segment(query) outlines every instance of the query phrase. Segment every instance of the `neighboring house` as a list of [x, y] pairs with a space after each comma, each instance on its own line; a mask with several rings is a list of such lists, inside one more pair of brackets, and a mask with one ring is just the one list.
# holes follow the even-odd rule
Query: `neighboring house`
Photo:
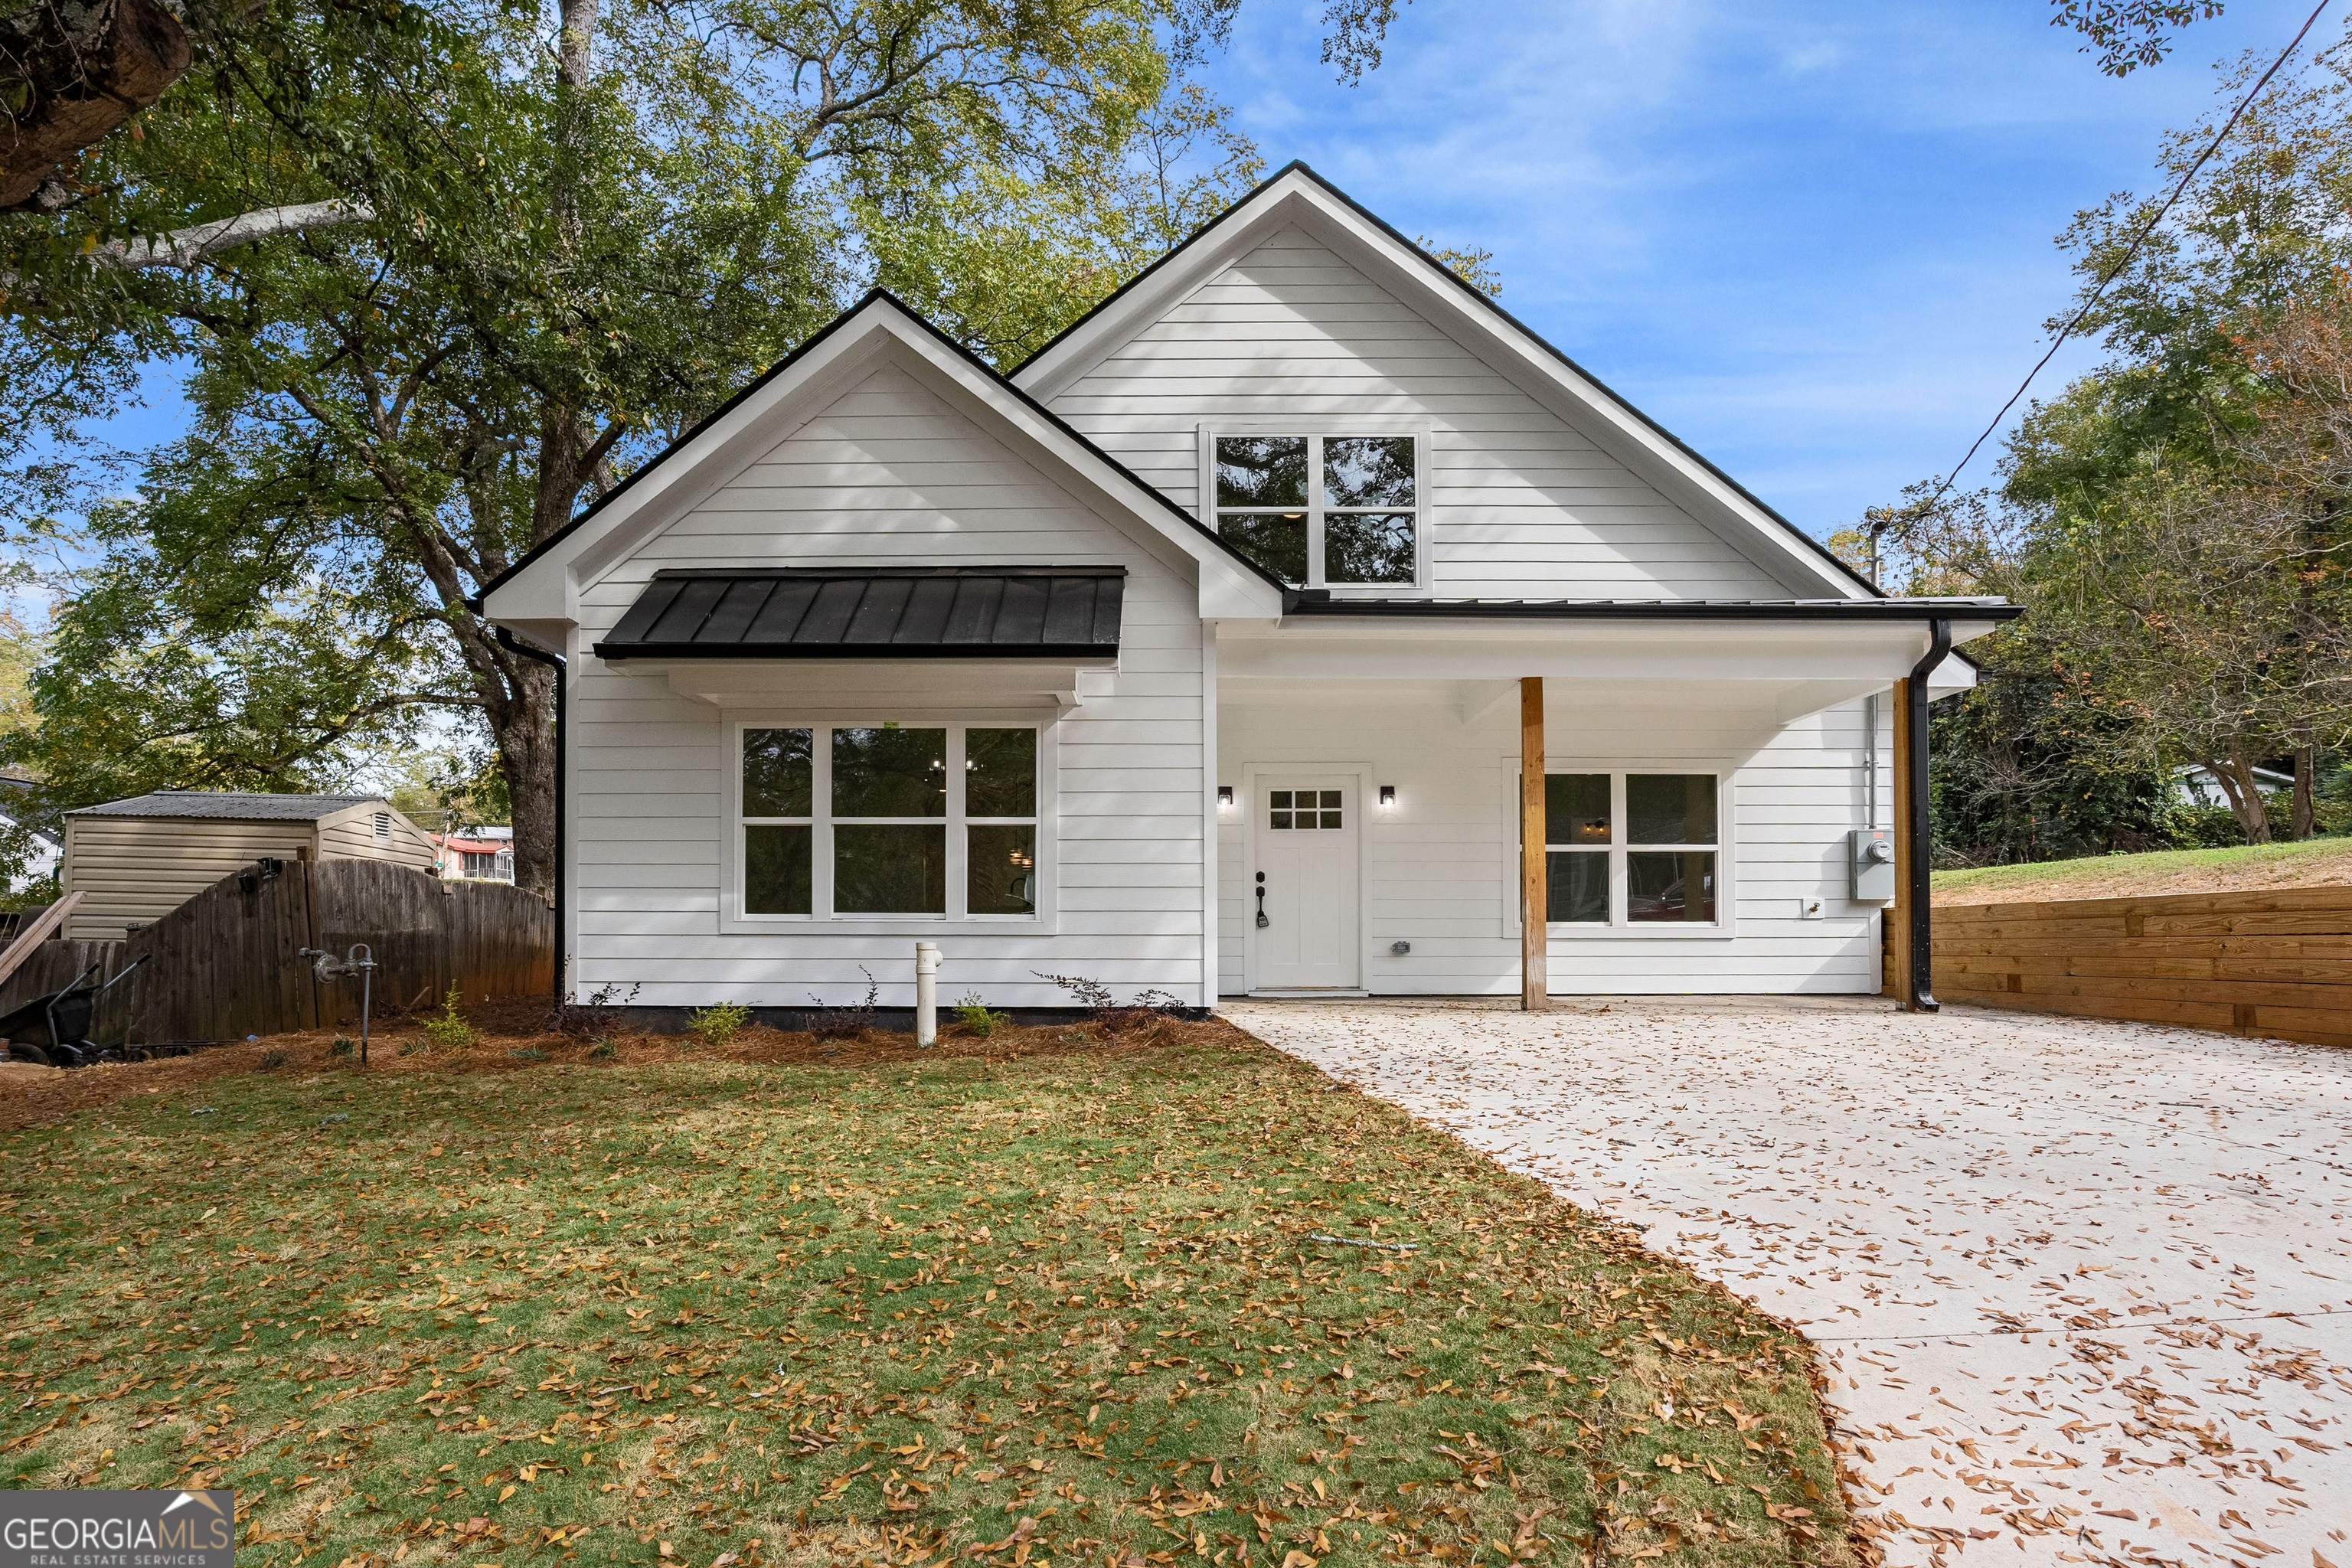
[[[485, 589], [488, 616], [566, 660], [562, 924], [572, 987], [640, 984], [639, 1004], [854, 1002], [874, 974], [887, 1004], [909, 1000], [914, 941], [942, 948], [941, 994], [1020, 1005], [1068, 1000], [1040, 971], [1211, 1003], [1220, 993], [1516, 994], [1520, 986], [1520, 738], [1542, 723], [1550, 989], [1559, 992], [1876, 992], [1881, 902], [1850, 899], [1850, 833], [1891, 800], [1892, 708], [1882, 700], [1873, 777], [1864, 708], [1930, 656], [1937, 625], [1958, 644], [2015, 613], [1996, 600], [1891, 600], [1387, 226], [1297, 165], [1285, 170], [1005, 378], [883, 293], [870, 296]], [[1927, 678], [1936, 695], [1974, 683], [1955, 655]], [[1521, 679], [1540, 677], [1542, 701], [1523, 716]]]
[[[2229, 799], [2215, 771], [2202, 764], [2183, 764], [2173, 769], [2173, 784], [2176, 798], [2182, 804], [2200, 807], [2229, 807]], [[2266, 795], [2291, 793], [2294, 785], [2293, 773], [2257, 766], [2252, 769], [2258, 789]]]
[[266, 856], [289, 861], [351, 857], [388, 860], [430, 873], [436, 858], [432, 840], [379, 795], [310, 795], [166, 791], [68, 812], [59, 879], [63, 892], [84, 894], [64, 934], [78, 941], [116, 939], [166, 914], [215, 882]]
[[437, 874], [446, 879], [490, 880], [512, 884], [514, 878], [514, 859], [511, 827], [486, 826], [431, 837], [438, 853]]

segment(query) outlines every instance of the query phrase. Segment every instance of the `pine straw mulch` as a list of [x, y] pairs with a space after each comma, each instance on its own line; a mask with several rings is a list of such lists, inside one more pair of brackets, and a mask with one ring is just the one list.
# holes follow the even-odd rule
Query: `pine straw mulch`
[[[608, 1068], [685, 1062], [860, 1068], [958, 1057], [1001, 1062], [1031, 1056], [1098, 1050], [1108, 1044], [1166, 1046], [1250, 1045], [1252, 1038], [1221, 1018], [1199, 1022], [1158, 1016], [1112, 1037], [1092, 1021], [1000, 1028], [982, 1039], [958, 1024], [943, 1026], [934, 1047], [918, 1049], [912, 1035], [871, 1029], [843, 1038], [751, 1025], [724, 1047], [705, 1047], [692, 1036], [667, 1036], [623, 1027], [598, 1040], [552, 1028], [551, 1005], [543, 997], [513, 997], [481, 1003], [464, 1009], [477, 1037], [467, 1047], [426, 1047], [422, 1028], [426, 1013], [395, 1014], [375, 1019], [366, 1070], [370, 1075], [517, 1073], [560, 1063]], [[356, 1039], [356, 1026], [345, 1026], [205, 1047], [188, 1057], [68, 1069], [0, 1062], [0, 1133], [53, 1122], [85, 1110], [241, 1074], [266, 1071], [290, 1074], [360, 1070], [356, 1058], [334, 1053], [337, 1039]]]

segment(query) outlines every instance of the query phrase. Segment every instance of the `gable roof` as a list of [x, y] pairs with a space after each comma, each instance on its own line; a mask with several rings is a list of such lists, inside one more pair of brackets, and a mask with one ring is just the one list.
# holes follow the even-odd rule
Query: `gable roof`
[[[793, 428], [783, 407], [810, 388], [832, 390], [826, 372], [874, 363], [877, 351], [898, 345], [1072, 471], [1080, 481], [1190, 557], [1226, 578], [1265, 616], [1276, 613], [1283, 585], [1277, 579], [888, 291], [878, 287], [700, 421], [562, 528], [486, 584], [472, 602], [492, 619], [510, 618], [488, 604], [492, 596], [525, 580], [551, 559], [575, 560], [606, 534], [674, 494], [688, 498], [669, 509], [673, 516], [693, 504], [694, 471], [706, 468], [728, 477]], [[519, 610], [511, 618], [534, 618]]]
[[1015, 384], [1048, 401], [1264, 239], [1295, 223], [1342, 247], [1347, 259], [1379, 274], [1373, 281], [1395, 287], [1410, 308], [1423, 309], [1436, 324], [1645, 478], [1677, 490], [1704, 524], [1709, 513], [1762, 544], [1765, 562], [1793, 567], [1807, 586], [1843, 598], [1868, 599], [1885, 595], [1828, 549], [1477, 289], [1304, 163], [1296, 160], [1279, 170], [1073, 323], [1009, 374]]

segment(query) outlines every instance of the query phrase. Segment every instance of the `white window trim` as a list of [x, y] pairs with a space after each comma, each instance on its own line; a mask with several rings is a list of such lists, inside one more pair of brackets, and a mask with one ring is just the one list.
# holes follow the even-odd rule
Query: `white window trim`
[[[1736, 870], [1738, 860], [1734, 803], [1737, 772], [1731, 764], [1700, 759], [1600, 760], [1546, 754], [1545, 773], [1607, 773], [1611, 778], [1612, 830], [1609, 922], [1548, 922], [1548, 947], [1556, 952], [1580, 942], [1730, 940], [1738, 935]], [[1717, 844], [1689, 847], [1716, 852], [1717, 921], [1631, 921], [1626, 919], [1627, 883], [1622, 860], [1629, 850], [1657, 847], [1625, 842], [1625, 775], [1630, 773], [1711, 774], [1717, 778]], [[1505, 937], [1516, 942], [1521, 931], [1518, 909], [1520, 754], [1510, 752], [1500, 758], [1503, 808], [1501, 818], [1502, 930]]]
[[[718, 822], [719, 846], [719, 931], [725, 934], [925, 935], [948, 928], [1050, 935], [1058, 933], [1057, 778], [1059, 726], [1051, 717], [1033, 709], [877, 715], [856, 712], [731, 711], [724, 715], [727, 747]], [[1038, 732], [1036, 820], [1035, 910], [1032, 915], [971, 915], [953, 912], [964, 900], [967, 871], [965, 834], [947, 832], [950, 914], [830, 915], [750, 914], [743, 908], [742, 749], [747, 730], [877, 728], [891, 723], [905, 729], [1033, 728]], [[831, 903], [830, 836], [821, 816], [812, 836], [812, 896], [814, 908]], [[963, 786], [961, 771], [950, 768], [950, 815], [919, 820], [952, 828], [961, 819]], [[819, 752], [812, 782], [814, 798], [822, 799], [830, 784], [830, 747]], [[950, 739], [950, 757], [961, 750], [961, 739]]]
[[1427, 418], [1387, 416], [1359, 417], [1318, 414], [1289, 418], [1239, 417], [1199, 424], [1199, 466], [1196, 515], [1212, 532], [1219, 530], [1215, 489], [1215, 443], [1217, 437], [1284, 435], [1325, 437], [1405, 436], [1415, 439], [1415, 578], [1412, 584], [1329, 584], [1321, 581], [1323, 515], [1319, 466], [1310, 464], [1308, 512], [1308, 588], [1327, 589], [1336, 600], [1428, 595], [1433, 590], [1433, 508], [1429, 481], [1432, 424]]

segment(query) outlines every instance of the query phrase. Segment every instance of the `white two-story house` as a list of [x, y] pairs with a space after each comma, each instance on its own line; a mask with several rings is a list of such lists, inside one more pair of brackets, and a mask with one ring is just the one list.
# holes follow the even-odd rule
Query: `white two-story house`
[[[1858, 873], [1857, 832], [1903, 826], [1918, 792], [1897, 798], [1895, 683], [1915, 705], [1972, 679], [1948, 650], [2014, 613], [1994, 601], [1892, 600], [1425, 254], [1302, 167], [1293, 164], [1006, 376], [991, 370], [886, 294], [868, 297], [484, 591], [488, 616], [564, 660], [562, 926], [572, 989], [637, 984], [640, 1005], [854, 1002], [873, 974], [887, 1005], [909, 1002], [914, 942], [940, 946], [941, 995], [1031, 1006], [1067, 1001], [1044, 973], [1212, 1004], [1222, 994], [1877, 992], [1890, 876]], [[1523, 822], [1541, 829], [1541, 855], [1522, 858]]]

